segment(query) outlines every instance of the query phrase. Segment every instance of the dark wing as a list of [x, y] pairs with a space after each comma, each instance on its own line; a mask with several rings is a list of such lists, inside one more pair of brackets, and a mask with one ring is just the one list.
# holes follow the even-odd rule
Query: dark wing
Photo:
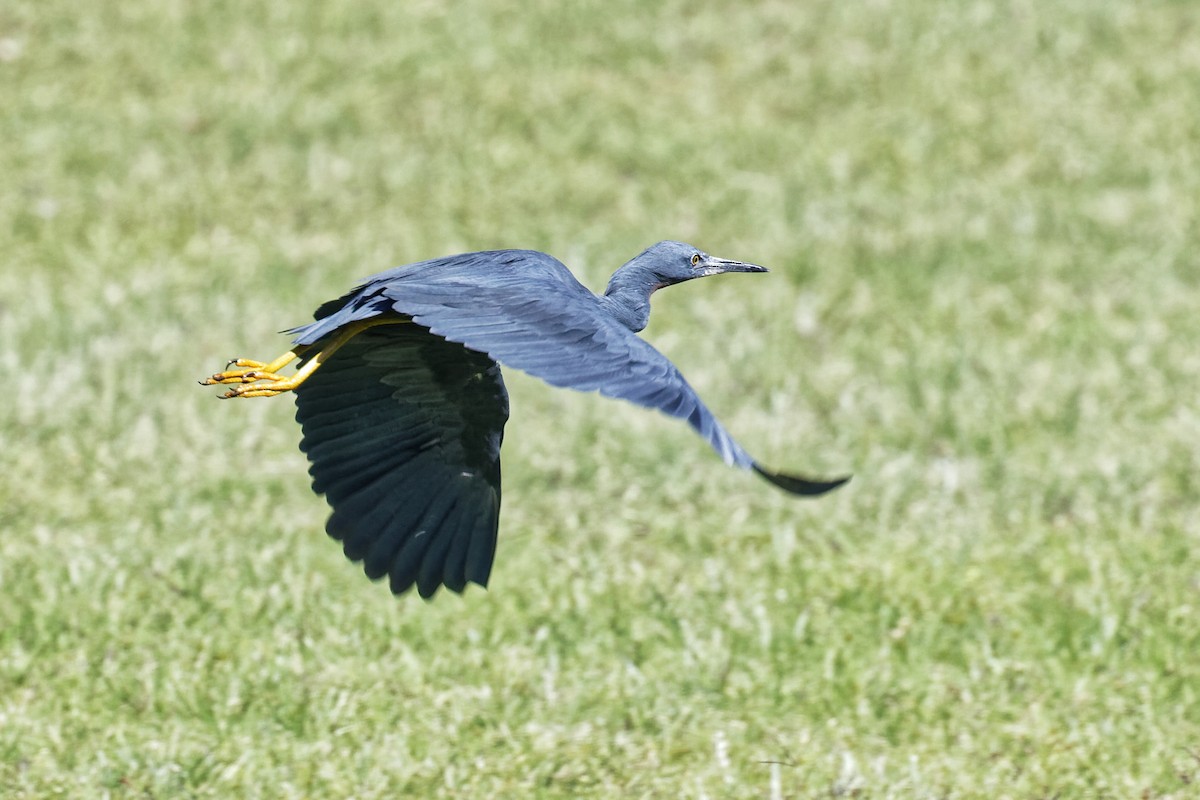
[[490, 251], [407, 265], [376, 276], [357, 290], [319, 309], [317, 322], [296, 330], [298, 343], [311, 343], [347, 323], [392, 311], [405, 315], [446, 339], [488, 354], [501, 364], [523, 370], [552, 384], [626, 400], [684, 419], [705, 438], [727, 464], [754, 470], [782, 489], [795, 494], [820, 494], [838, 486], [846, 480], [821, 481], [764, 470], [725, 430], [672, 363], [649, 344], [625, 327], [604, 306], [604, 301], [582, 286], [559, 261], [535, 251]]
[[343, 542], [346, 557], [361, 562], [372, 580], [388, 574], [392, 592], [399, 594], [415, 583], [421, 596], [430, 597], [440, 585], [460, 593], [468, 580], [486, 586], [495, 552], [501, 491], [499, 453], [509, 403], [498, 365], [485, 355], [444, 340], [411, 323], [376, 327], [353, 338], [296, 390], [297, 418], [303, 429], [302, 449], [309, 458], [314, 491], [325, 495], [333, 510], [326, 527], [329, 535]]

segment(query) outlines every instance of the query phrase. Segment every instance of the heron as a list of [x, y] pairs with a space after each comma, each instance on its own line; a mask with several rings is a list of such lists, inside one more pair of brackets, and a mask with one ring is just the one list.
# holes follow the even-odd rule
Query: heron
[[[397, 267], [369, 278], [344, 296], [319, 306], [312, 322], [284, 332], [293, 336], [291, 350], [271, 362], [237, 358], [200, 383], [230, 385], [223, 398], [269, 397], [292, 391], [314, 493], [324, 495], [331, 509], [325, 529], [373, 581], [387, 576], [391, 592], [400, 595], [414, 586], [426, 600], [441, 586], [460, 594], [469, 582], [487, 587], [496, 551], [501, 495], [500, 449], [510, 406], [500, 366], [521, 370], [552, 385], [623, 399], [685, 420], [728, 465], [750, 470], [793, 495], [820, 495], [845, 483], [849, 477], [823, 480], [769, 470], [752, 458], [724, 429], [672, 362], [638, 335], [648, 324], [651, 295], [658, 289], [696, 278], [728, 273], [764, 273], [766, 267], [714, 257], [682, 241], [662, 241], [646, 249], [614, 272], [602, 296], [589, 291], [557, 258], [532, 250], [492, 250], [432, 259]], [[280, 372], [296, 361], [294, 373]]]

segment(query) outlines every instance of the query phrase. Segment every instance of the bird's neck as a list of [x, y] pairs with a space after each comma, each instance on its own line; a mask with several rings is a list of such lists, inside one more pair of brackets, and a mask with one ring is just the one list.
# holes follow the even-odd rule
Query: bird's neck
[[661, 285], [656, 283], [652, 276], [628, 265], [618, 270], [612, 277], [601, 301], [611, 314], [624, 325], [634, 332], [638, 332], [644, 329], [648, 323], [650, 311], [650, 295]]

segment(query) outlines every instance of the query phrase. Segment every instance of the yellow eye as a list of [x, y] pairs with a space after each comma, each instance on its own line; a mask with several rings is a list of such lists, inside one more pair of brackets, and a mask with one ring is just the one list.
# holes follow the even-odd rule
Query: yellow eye
[[701, 259], [701, 255], [697, 253], [692, 256], [690, 261], [692, 266], [696, 266], [700, 263]]

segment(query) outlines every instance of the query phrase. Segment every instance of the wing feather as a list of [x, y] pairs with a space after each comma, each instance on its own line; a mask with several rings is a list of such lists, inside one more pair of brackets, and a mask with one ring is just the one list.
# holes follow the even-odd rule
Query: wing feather
[[478, 492], [464, 493], [462, 500], [456, 508], [453, 520], [448, 520], [446, 526], [450, 540], [450, 546], [444, 560], [443, 581], [446, 586], [453, 591], [461, 591], [467, 580], [467, 554], [472, 539], [480, 520], [487, 519], [487, 511], [478, 501]]
[[[379, 326], [352, 339], [296, 390], [297, 418], [303, 429], [302, 449], [309, 459], [314, 491], [325, 495], [333, 510], [325, 528], [373, 580], [389, 575], [393, 591], [402, 592], [420, 578], [419, 591], [429, 597], [449, 574], [453, 590], [461, 591], [468, 580], [486, 585], [495, 544], [500, 493], [499, 450], [509, 406], [498, 366], [485, 355], [436, 336], [418, 325]], [[475, 553], [488, 553], [487, 563], [469, 558]], [[443, 562], [451, 554], [456, 560], [452, 566]]]
[[[448, 481], [439, 490], [435, 490], [434, 496], [412, 535], [402, 546], [395, 556], [389, 570], [390, 586], [393, 593], [398, 594], [408, 590], [419, 577], [425, 554], [439, 537], [441, 523], [454, 502], [455, 486]], [[431, 596], [435, 587], [421, 582], [418, 586], [418, 593], [427, 598]]]

